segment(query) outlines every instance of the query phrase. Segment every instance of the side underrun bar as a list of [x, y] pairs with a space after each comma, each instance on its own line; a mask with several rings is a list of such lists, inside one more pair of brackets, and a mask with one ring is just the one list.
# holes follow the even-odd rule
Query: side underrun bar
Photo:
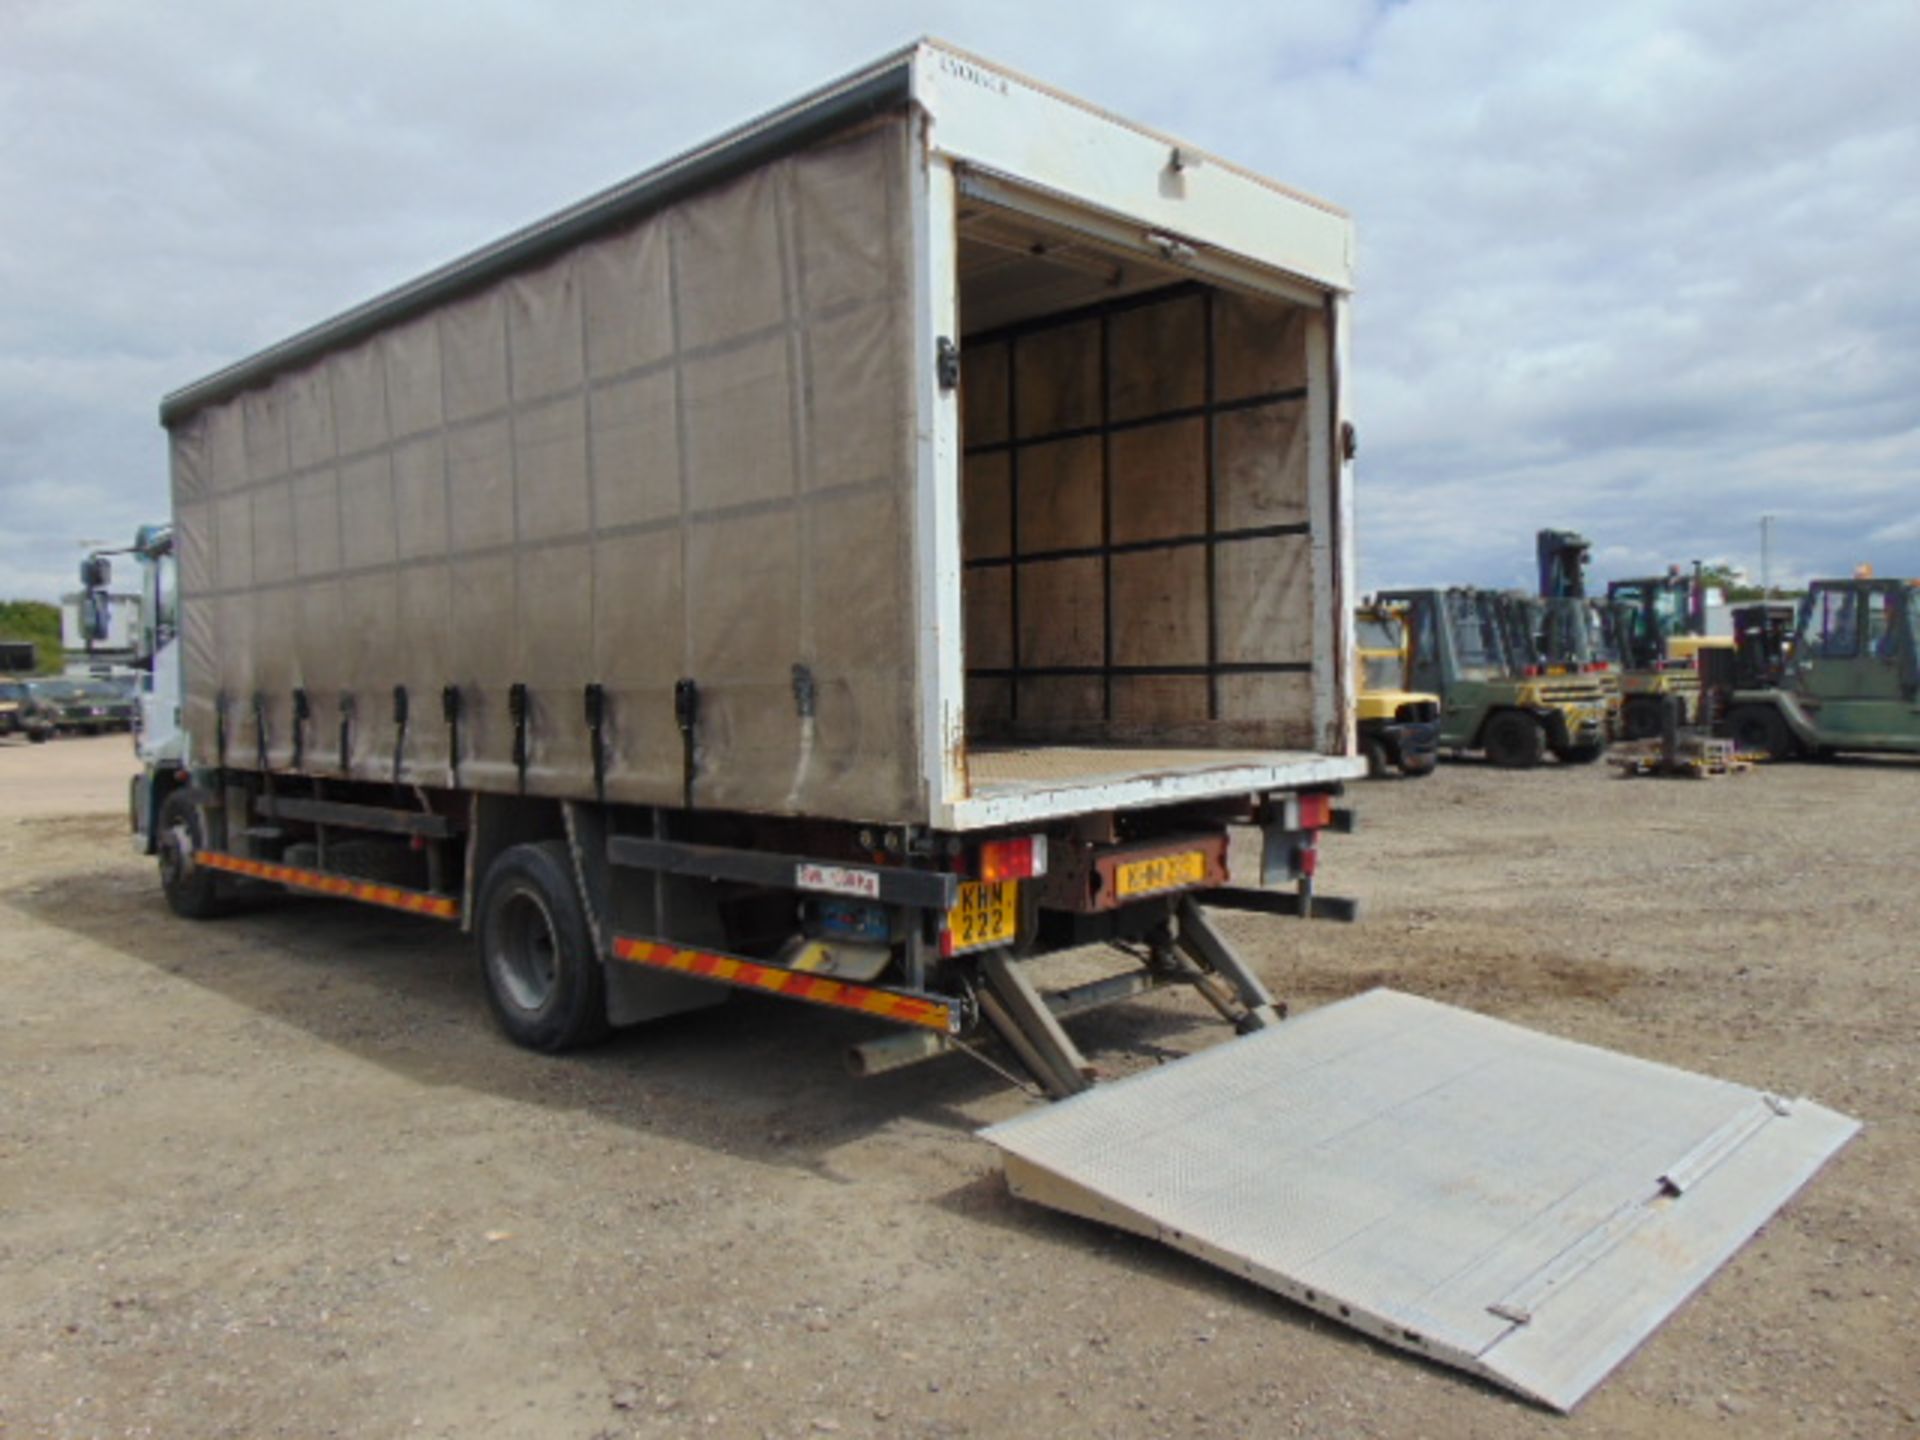
[[963, 1017], [957, 1005], [916, 993], [848, 983], [784, 967], [714, 952], [680, 948], [653, 940], [617, 935], [612, 946], [615, 957], [637, 964], [747, 989], [758, 990], [812, 1003], [861, 1012], [899, 1023], [951, 1034], [960, 1032]]
[[460, 903], [454, 898], [350, 878], [330, 873], [233, 856], [221, 852], [203, 850], [195, 853], [194, 862], [209, 868], [300, 889], [450, 921], [460, 919]]

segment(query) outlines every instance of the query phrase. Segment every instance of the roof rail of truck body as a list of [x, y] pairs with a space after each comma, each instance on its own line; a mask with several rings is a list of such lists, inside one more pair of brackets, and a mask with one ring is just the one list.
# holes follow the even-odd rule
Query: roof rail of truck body
[[[1091, 202], [1131, 221], [1181, 221], [1149, 236], [1175, 246], [1194, 238], [1306, 282], [1315, 289], [1345, 291], [1351, 284], [1350, 226], [1345, 211], [934, 39], [915, 42], [806, 95], [165, 396], [158, 414], [169, 429], [206, 407], [449, 302], [495, 280], [539, 265], [585, 240], [637, 221], [654, 211], [883, 113], [914, 103], [928, 114], [930, 147], [987, 175]], [[1128, 149], [1153, 154], [1167, 181], [1148, 190], [1131, 185], [1124, 197], [1112, 191], [1112, 160]]]

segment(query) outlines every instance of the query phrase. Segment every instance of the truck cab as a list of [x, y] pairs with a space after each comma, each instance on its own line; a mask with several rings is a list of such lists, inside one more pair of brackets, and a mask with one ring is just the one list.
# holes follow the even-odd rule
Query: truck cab
[[130, 819], [136, 851], [154, 854], [158, 807], [164, 789], [187, 762], [186, 738], [182, 725], [182, 664], [177, 560], [171, 523], [141, 525], [129, 546], [91, 552], [80, 565], [81, 590], [75, 599], [83, 646], [106, 638], [114, 609], [110, 599], [114, 557], [123, 557], [138, 569], [139, 585], [132, 604], [121, 608], [126, 615], [124, 663], [132, 676], [131, 707], [124, 723], [132, 732], [141, 769], [130, 784]]
[[1800, 607], [1797, 629], [1777, 686], [1734, 691], [1727, 727], [1738, 748], [1782, 759], [1850, 751], [1920, 753], [1920, 668], [1916, 638], [1920, 633], [1920, 581], [1895, 578], [1814, 581]]

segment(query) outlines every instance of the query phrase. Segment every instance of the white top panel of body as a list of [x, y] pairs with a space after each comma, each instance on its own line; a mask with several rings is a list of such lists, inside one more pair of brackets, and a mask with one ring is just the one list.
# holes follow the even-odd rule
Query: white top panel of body
[[1166, 134], [1136, 124], [940, 41], [927, 40], [912, 48], [913, 96], [931, 117], [930, 145], [937, 154], [1142, 224], [1157, 236], [1222, 251], [1322, 289], [1343, 292], [1352, 289], [1352, 221], [1338, 207], [1255, 174]]

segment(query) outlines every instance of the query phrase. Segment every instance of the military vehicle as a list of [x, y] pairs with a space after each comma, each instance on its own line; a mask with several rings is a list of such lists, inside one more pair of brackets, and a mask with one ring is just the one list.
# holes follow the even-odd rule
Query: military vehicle
[[1897, 579], [1850, 579], [1814, 581], [1800, 607], [1797, 633], [1773, 686], [1733, 691], [1726, 729], [1740, 750], [1764, 752], [1773, 758], [1818, 757], [1845, 752], [1920, 753], [1920, 656], [1915, 652], [1920, 620], [1920, 581]]
[[1589, 764], [1603, 755], [1606, 744], [1606, 696], [1593, 674], [1547, 675], [1535, 656], [1517, 651], [1510, 602], [1496, 592], [1468, 587], [1385, 590], [1375, 601], [1401, 610], [1407, 617], [1410, 651], [1409, 688], [1441, 696], [1440, 748], [1453, 751], [1478, 751], [1503, 768], [1531, 768], [1550, 752], [1564, 763]]

